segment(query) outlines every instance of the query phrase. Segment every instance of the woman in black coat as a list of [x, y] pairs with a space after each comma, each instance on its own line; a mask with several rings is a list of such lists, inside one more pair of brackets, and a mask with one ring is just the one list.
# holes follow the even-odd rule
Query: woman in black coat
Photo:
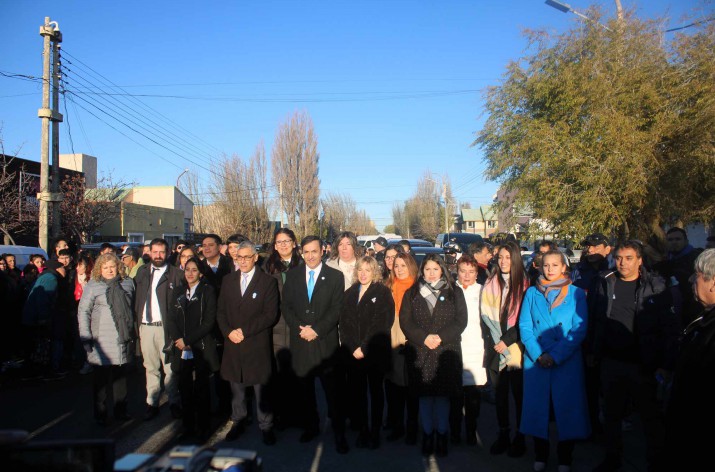
[[467, 308], [463, 291], [453, 289], [453, 282], [444, 262], [438, 254], [428, 254], [422, 262], [419, 280], [405, 293], [399, 314], [400, 326], [406, 337], [408, 373], [410, 387], [415, 389], [419, 399], [419, 409], [423, 432], [423, 455], [430, 455], [435, 447], [435, 428], [437, 432], [436, 454], [440, 456], [446, 456], [449, 424], [449, 397], [460, 394], [462, 381], [461, 335], [467, 324]]
[[[394, 304], [391, 292], [382, 282], [382, 272], [375, 258], [368, 256], [358, 259], [354, 277], [356, 281], [345, 293], [339, 324], [340, 341], [345, 357], [347, 384], [347, 396], [352, 412], [351, 417], [360, 431], [356, 446], [376, 449], [379, 445], [384, 403], [383, 379], [391, 364], [390, 331], [394, 316]], [[370, 427], [368, 427], [368, 386], [370, 398]]]
[[197, 439], [203, 443], [208, 439], [210, 414], [210, 373], [218, 370], [219, 364], [215, 341], [212, 334], [216, 321], [217, 302], [214, 288], [203, 280], [200, 272], [198, 259], [192, 257], [184, 265], [185, 284], [175, 289], [167, 322], [175, 353], [171, 367], [179, 376], [179, 384], [183, 413], [183, 438], [187, 439], [197, 433]]

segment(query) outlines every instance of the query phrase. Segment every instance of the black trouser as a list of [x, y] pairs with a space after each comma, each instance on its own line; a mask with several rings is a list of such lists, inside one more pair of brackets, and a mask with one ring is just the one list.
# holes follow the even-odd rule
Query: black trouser
[[477, 427], [477, 420], [479, 416], [481, 407], [481, 387], [474, 385], [462, 386], [462, 394], [456, 396], [450, 397], [450, 429], [453, 434], [461, 433], [462, 418], [464, 418], [466, 434], [475, 434]]
[[518, 430], [520, 424], [522, 408], [523, 388], [523, 373], [522, 369], [512, 370], [505, 368], [498, 372], [489, 369], [488, 371], [492, 387], [495, 391], [495, 397], [498, 425], [501, 430], [509, 429], [510, 422], [509, 417], [509, 391], [511, 390], [515, 405], [516, 411], [516, 430]]
[[[347, 394], [344, 398], [348, 399], [351, 420], [360, 431], [371, 429], [376, 434], [381, 428], [384, 409], [384, 397], [383, 384], [384, 374], [376, 369], [364, 365], [364, 361], [351, 359], [346, 368]], [[370, 428], [368, 428], [368, 388], [369, 386], [370, 422]]]
[[[572, 461], [573, 452], [575, 445], [575, 440], [566, 440], [557, 442], [557, 448], [558, 464], [570, 466]], [[539, 462], [547, 462], [550, 451], [550, 444], [548, 440], [542, 438], [534, 437], [535, 460]]]
[[200, 351], [194, 351], [194, 358], [174, 360], [179, 362], [179, 373], [178, 386], [181, 398], [181, 404], [183, 412], [182, 418], [184, 429], [193, 430], [197, 427], [201, 430], [208, 430], [210, 425], [210, 370]]
[[[232, 410], [231, 404], [232, 398], [230, 383], [222, 378], [221, 375], [214, 375], [214, 386], [218, 401], [218, 406], [217, 410], [219, 415], [229, 417]], [[222, 342], [217, 344], [217, 349], [218, 359], [223, 359], [223, 353], [224, 347]]]
[[337, 367], [331, 367], [316, 373], [312, 373], [299, 378], [303, 416], [303, 428], [307, 431], [318, 431], [320, 421], [317, 406], [315, 387], [315, 379], [319, 377], [328, 405], [328, 412], [331, 417], [331, 423], [336, 436], [340, 436], [344, 435], [345, 427], [345, 416], [342, 407], [342, 402], [337, 398], [343, 398], [344, 392], [344, 372]]
[[418, 423], [419, 402], [417, 397], [410, 392], [408, 387], [404, 386], [400, 386], [386, 379], [385, 384], [385, 389], [387, 401], [388, 417], [388, 425], [395, 429], [405, 429], [405, 408], [407, 412], [407, 430], [412, 428], [416, 430]]
[[[622, 421], [626, 415], [631, 398], [643, 423], [646, 442], [646, 453], [649, 466], [655, 466], [660, 464], [663, 453], [665, 432], [664, 417], [657, 399], [657, 383], [654, 373], [644, 373], [640, 365], [607, 358], [604, 358], [601, 364], [601, 384], [604, 396], [604, 406], [606, 445], [607, 454], [613, 457], [620, 458], [622, 454]], [[710, 372], [702, 375], [712, 375]]]
[[94, 413], [96, 419], [102, 419], [106, 418], [110, 405], [113, 405], [113, 414], [116, 416], [122, 416], [126, 414], [127, 400], [127, 385], [126, 374], [124, 366], [114, 365], [95, 366], [93, 369], [93, 391]]

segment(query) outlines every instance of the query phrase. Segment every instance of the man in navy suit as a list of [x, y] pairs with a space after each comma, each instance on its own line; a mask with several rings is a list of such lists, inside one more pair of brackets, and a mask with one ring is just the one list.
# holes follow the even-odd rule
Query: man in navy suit
[[338, 322], [343, 299], [344, 287], [344, 278], [342, 273], [321, 263], [323, 252], [320, 238], [316, 236], [307, 236], [301, 242], [304, 263], [287, 272], [283, 293], [281, 311], [290, 328], [291, 336], [290, 342], [294, 369], [300, 380], [302, 395], [304, 422], [304, 431], [300, 438], [300, 442], [309, 442], [319, 434], [319, 419], [315, 395], [315, 377], [319, 378], [325, 392], [335, 436], [337, 452], [343, 454], [349, 452], [344, 432], [344, 421], [338, 400], [343, 387], [343, 381], [336, 358], [339, 345]]

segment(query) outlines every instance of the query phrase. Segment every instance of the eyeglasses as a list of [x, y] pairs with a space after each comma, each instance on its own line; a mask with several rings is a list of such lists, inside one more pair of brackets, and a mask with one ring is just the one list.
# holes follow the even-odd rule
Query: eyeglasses
[[178, 245], [176, 249], [180, 251], [181, 250], [186, 246], [182, 245]]
[[251, 260], [256, 256], [254, 255], [250, 255], [252, 256], [236, 256], [236, 260], [240, 261], [239, 262], [243, 261], [247, 262]]
[[394, 260], [396, 256], [385, 256], [384, 259], [387, 260]]
[[292, 240], [282, 240], [274, 242], [276, 243], [274, 244], [278, 245], [285, 245], [289, 244], [293, 242]]

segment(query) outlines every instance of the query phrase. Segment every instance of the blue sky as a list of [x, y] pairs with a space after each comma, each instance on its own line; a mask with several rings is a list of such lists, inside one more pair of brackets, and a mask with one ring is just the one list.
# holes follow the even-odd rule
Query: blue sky
[[[489, 203], [498, 185], [484, 181], [481, 151], [470, 146], [483, 121], [482, 94], [486, 86], [497, 84], [508, 62], [526, 53], [523, 29], [545, 29], [556, 34], [580, 23], [576, 15], [560, 13], [540, 0], [464, 1], [275, 1], [247, 2], [131, 1], [115, 2], [0, 0], [0, 72], [42, 76], [42, 40], [37, 31], [47, 15], [61, 26], [68, 87], [100, 85], [109, 90], [107, 79], [132, 94], [169, 96], [173, 97], [85, 97], [90, 103], [104, 104], [105, 110], [161, 144], [155, 144], [79, 99], [65, 110], [71, 133], [62, 125], [60, 153], [81, 152], [97, 156], [100, 171], [143, 185], [173, 185], [184, 168], [195, 170], [205, 182], [210, 179], [208, 159], [224, 153], [248, 157], [262, 139], [269, 156], [277, 126], [297, 109], [310, 113], [319, 139], [321, 191], [348, 192], [373, 219], [379, 229], [391, 222], [391, 207], [412, 195], [416, 181], [428, 170], [440, 176], [448, 173], [457, 199], [476, 206]], [[37, 82], [0, 77], [0, 120], [5, 152], [39, 161], [41, 88]], [[682, 26], [686, 12], [710, 16], [713, 4], [698, 13], [696, 0], [621, 0], [624, 8], [634, 8], [640, 17], [668, 16], [663, 29]], [[615, 11], [614, 1], [570, 0], [571, 7], [584, 12], [591, 3], [601, 4], [611, 17]], [[84, 107], [132, 139], [127, 138], [80, 107]]]

